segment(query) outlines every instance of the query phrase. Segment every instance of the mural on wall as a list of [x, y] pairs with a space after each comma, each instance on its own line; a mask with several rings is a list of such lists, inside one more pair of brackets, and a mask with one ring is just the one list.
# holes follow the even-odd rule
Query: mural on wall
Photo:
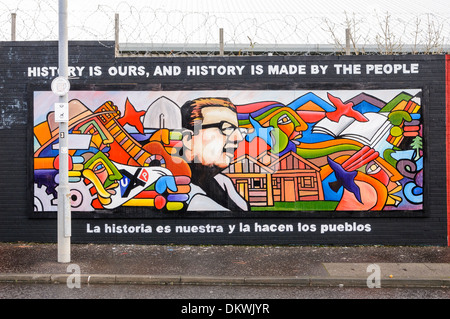
[[[412, 211], [423, 209], [423, 120], [421, 114], [421, 89], [398, 90], [278, 91], [70, 91], [69, 96], [69, 179], [73, 212], [113, 211], [119, 208], [140, 207], [150, 214], [156, 211], [265, 211], [269, 212], [292, 211]], [[34, 91], [34, 141], [34, 209], [36, 213], [57, 211], [57, 194], [59, 161], [58, 125], [55, 121], [54, 104], [57, 98], [52, 92]]]

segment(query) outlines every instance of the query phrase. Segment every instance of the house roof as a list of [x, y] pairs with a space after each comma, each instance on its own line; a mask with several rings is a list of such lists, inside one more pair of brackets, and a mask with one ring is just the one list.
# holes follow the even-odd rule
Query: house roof
[[[269, 167], [258, 161], [258, 160], [247, 154], [245, 154], [240, 156], [231, 162], [229, 166], [231, 166], [243, 161], [247, 160], [251, 163], [255, 164], [260, 167], [262, 171], [265, 171], [264, 174], [270, 173], [271, 174], [274, 172], [272, 168]], [[224, 170], [224, 172], [227, 174], [232, 174], [234, 173], [230, 173], [229, 167]], [[255, 173], [253, 172], [247, 172], [250, 174]], [[243, 173], [245, 172], [241, 172], [239, 173]]]
[[299, 161], [304, 163], [305, 165], [310, 167], [312, 169], [318, 171], [322, 170], [321, 169], [307, 160], [292, 151], [289, 152], [280, 157], [268, 166], [271, 168], [276, 172], [276, 171], [280, 170], [279, 167], [281, 162], [285, 159], [289, 157], [293, 157]]
[[[270, 173], [272, 174], [280, 171], [280, 163], [285, 159], [289, 157], [293, 157], [297, 160], [304, 163], [306, 167], [307, 166], [316, 171], [320, 171], [320, 168], [300, 156], [294, 152], [289, 152], [280, 157], [274, 155], [270, 152], [266, 151], [256, 158], [253, 157], [247, 154], [242, 155], [235, 159], [230, 163], [230, 166], [243, 161], [247, 160], [251, 163], [258, 165], [261, 169], [266, 171], [266, 173]], [[274, 161], [269, 163], [268, 166], [260, 161], [262, 157], [267, 155], [271, 156]], [[228, 168], [223, 171], [227, 174], [232, 174]], [[255, 172], [247, 172], [250, 174]], [[286, 172], [286, 169], [282, 170]]]

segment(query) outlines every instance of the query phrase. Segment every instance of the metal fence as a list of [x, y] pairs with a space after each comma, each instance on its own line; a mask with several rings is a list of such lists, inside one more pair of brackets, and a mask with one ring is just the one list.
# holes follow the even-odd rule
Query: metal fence
[[[180, 55], [304, 55], [321, 54], [325, 55], [348, 54], [441, 54], [450, 51], [450, 25], [447, 17], [430, 13], [400, 14], [374, 10], [362, 13], [342, 11], [331, 16], [327, 14], [301, 15], [295, 12], [276, 12], [272, 14], [229, 12], [215, 12], [187, 10], [151, 6], [152, 2], [144, 2], [142, 6], [137, 6], [135, 1], [109, 2], [78, 0], [76, 8], [69, 4], [69, 40], [79, 40], [96, 41], [109, 45], [114, 41], [118, 54], [125, 55], [157, 56]], [[26, 0], [12, 1], [0, 0], [0, 41], [50, 41], [58, 39], [58, 1], [46, 0], [34, 1]]]

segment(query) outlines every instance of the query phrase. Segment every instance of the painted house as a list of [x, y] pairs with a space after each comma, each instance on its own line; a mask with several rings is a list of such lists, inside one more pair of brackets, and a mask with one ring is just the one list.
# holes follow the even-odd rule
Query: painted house
[[293, 152], [290, 152], [280, 157], [274, 155], [269, 152], [264, 152], [256, 158], [252, 157], [247, 154], [239, 157], [229, 165], [229, 167], [222, 172], [231, 178], [238, 192], [249, 202], [251, 206], [273, 206], [274, 202], [293, 202], [307, 200], [324, 200], [322, 186], [320, 180], [319, 168]]
[[324, 198], [320, 174], [320, 168], [293, 152], [289, 152], [279, 158], [269, 166], [274, 172], [272, 175], [272, 184], [274, 201], [287, 202], [318, 200], [323, 200]]

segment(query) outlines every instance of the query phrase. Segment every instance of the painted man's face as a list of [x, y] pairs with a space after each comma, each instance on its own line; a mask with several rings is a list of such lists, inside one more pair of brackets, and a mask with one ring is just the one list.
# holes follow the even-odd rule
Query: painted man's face
[[192, 153], [193, 161], [208, 166], [214, 166], [222, 168], [227, 167], [234, 158], [234, 153], [239, 143], [244, 139], [246, 129], [238, 128], [238, 122], [236, 113], [229, 109], [224, 107], [207, 107], [202, 109], [203, 120], [201, 128], [196, 129], [191, 141]]
[[103, 205], [107, 205], [111, 203], [111, 196], [116, 193], [116, 189], [119, 185], [119, 182], [123, 177], [117, 169], [110, 161], [102, 152], [99, 152], [84, 164], [83, 177], [90, 181], [94, 186], [98, 194], [98, 199]]
[[288, 147], [288, 144], [292, 144], [293, 148], [300, 144], [299, 140], [302, 136], [303, 131], [307, 130], [308, 126], [296, 113], [286, 107], [281, 109], [274, 114], [269, 121], [270, 125], [274, 128], [273, 132], [276, 137], [275, 139], [276, 143], [273, 145], [272, 150], [273, 153], [280, 153]]

